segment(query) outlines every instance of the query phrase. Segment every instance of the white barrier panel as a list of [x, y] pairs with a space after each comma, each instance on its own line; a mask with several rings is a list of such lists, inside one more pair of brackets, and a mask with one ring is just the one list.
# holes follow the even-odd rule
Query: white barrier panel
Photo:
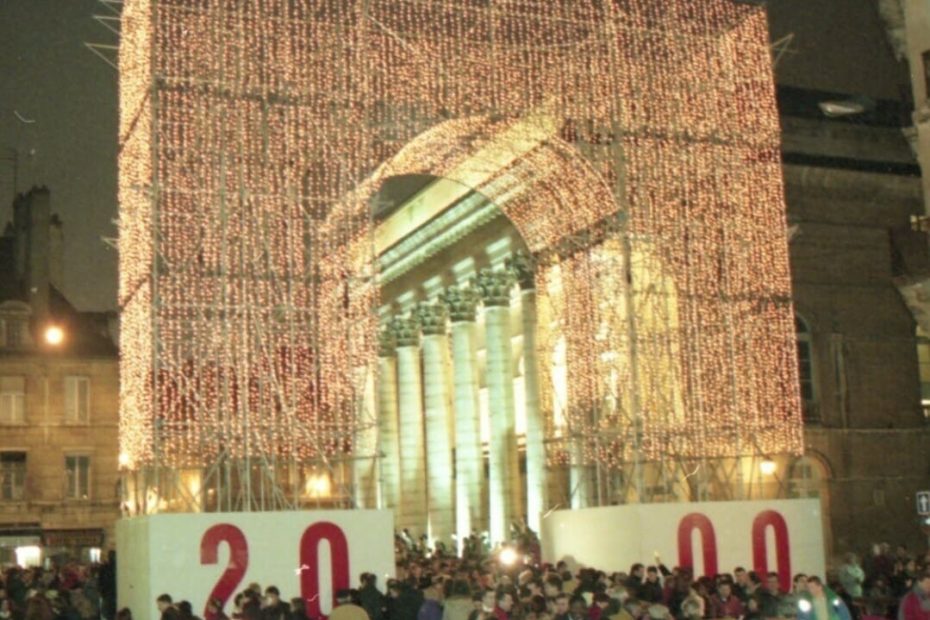
[[331, 611], [333, 594], [338, 589], [357, 586], [359, 573], [370, 572], [378, 575], [380, 585], [394, 574], [393, 517], [390, 511], [363, 510], [290, 512], [163, 514], [123, 519], [117, 523], [118, 606], [130, 608], [135, 619], [158, 620], [155, 598], [166, 592], [176, 600], [190, 600], [196, 615], [203, 616], [207, 598], [216, 597], [225, 601], [224, 610], [230, 615], [234, 596], [253, 582], [278, 586], [283, 600], [302, 596], [307, 602], [308, 616]]
[[633, 563], [651, 564], [656, 552], [668, 566], [692, 566], [696, 576], [728, 572], [738, 565], [763, 575], [769, 572], [778, 572], [783, 589], [788, 590], [794, 573], [824, 576], [825, 563], [820, 501], [816, 499], [790, 500], [647, 504], [554, 511], [545, 518], [542, 525], [542, 550], [544, 560], [554, 562], [563, 559], [573, 560], [579, 564], [607, 571], [628, 571]]

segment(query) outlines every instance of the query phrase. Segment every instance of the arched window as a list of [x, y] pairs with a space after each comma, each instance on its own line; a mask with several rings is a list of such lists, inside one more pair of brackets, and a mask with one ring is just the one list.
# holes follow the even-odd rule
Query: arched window
[[817, 458], [809, 456], [802, 456], [792, 463], [789, 470], [789, 498], [818, 498], [823, 496], [826, 491], [824, 486], [827, 476], [825, 467]]
[[809, 326], [800, 316], [796, 316], [796, 328], [799, 370], [799, 384], [805, 420], [810, 421], [820, 419], [817, 405], [817, 393], [814, 374], [812, 336]]
[[916, 330], [916, 339], [917, 347], [921, 402], [923, 413], [926, 419], [930, 419], [930, 335], [918, 326]]

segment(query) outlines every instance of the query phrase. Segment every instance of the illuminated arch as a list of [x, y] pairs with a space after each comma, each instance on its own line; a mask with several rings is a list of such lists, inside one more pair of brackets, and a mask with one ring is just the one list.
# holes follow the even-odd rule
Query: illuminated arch
[[[536, 275], [540, 303], [539, 338], [542, 369], [557, 367], [554, 357], [561, 350], [573, 378], [564, 408], [552, 402], [558, 391], [559, 372], [545, 378], [542, 397], [549, 411], [559, 408], [572, 436], [593, 436], [606, 425], [612, 430], [609, 439], [591, 453], [568, 447], [549, 456], [557, 461], [589, 462], [594, 458], [617, 462], [632, 459], [634, 419], [653, 440], [645, 444], [654, 454], [669, 445], [660, 438], [684, 424], [677, 288], [648, 237], [631, 235], [616, 219], [622, 210], [614, 195], [623, 195], [623, 188], [613, 188], [578, 149], [562, 137], [571, 133], [552, 116], [537, 111], [523, 118], [503, 120], [473, 117], [444, 121], [418, 135], [375, 171], [371, 177], [340, 205], [341, 209], [365, 210], [387, 179], [409, 175], [430, 176], [434, 181], [377, 225], [373, 233], [376, 256], [471, 191], [480, 193], [507, 216], [541, 263]], [[371, 272], [369, 238], [361, 238], [350, 253], [354, 280], [361, 281]], [[632, 360], [629, 315], [635, 314], [637, 325], [659, 343]], [[634, 400], [631, 382], [632, 366], [637, 365], [642, 394]], [[562, 436], [560, 429], [550, 428], [550, 434]], [[628, 272], [636, 284], [626, 281]]]

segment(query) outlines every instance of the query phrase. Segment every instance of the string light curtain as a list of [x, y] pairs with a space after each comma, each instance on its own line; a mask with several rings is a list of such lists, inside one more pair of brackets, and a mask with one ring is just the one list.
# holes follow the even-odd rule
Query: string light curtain
[[[370, 201], [386, 178], [400, 174], [428, 174], [457, 181], [496, 202], [520, 230], [539, 264], [540, 355], [546, 368], [562, 345], [568, 369], [567, 402], [557, 403], [555, 387], [543, 395], [549, 411], [559, 408], [568, 430], [549, 424], [553, 439], [580, 438], [584, 449], [572, 458], [618, 465], [635, 456], [722, 456], [801, 451], [802, 443], [774, 90], [764, 10], [726, 0], [324, 0], [126, 0], [121, 61], [120, 245], [123, 340], [121, 446], [132, 468], [154, 462], [177, 465], [207, 464], [222, 451], [231, 455], [258, 454], [309, 460], [353, 450], [352, 440], [364, 422], [355, 412], [365, 383], [359, 371], [375, 362], [377, 284]], [[567, 449], [554, 442], [550, 459], [566, 460]]]

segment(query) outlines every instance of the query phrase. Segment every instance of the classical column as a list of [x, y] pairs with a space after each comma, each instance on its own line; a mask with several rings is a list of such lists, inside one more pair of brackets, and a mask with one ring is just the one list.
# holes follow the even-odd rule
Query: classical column
[[397, 371], [395, 355], [396, 340], [392, 329], [384, 328], [379, 333], [379, 363], [377, 403], [378, 407], [378, 452], [380, 456], [380, 478], [378, 497], [378, 507], [394, 509], [395, 517], [399, 517], [400, 497], [400, 452], [398, 426], [397, 391]]
[[525, 453], [526, 459], [526, 506], [528, 527], [540, 534], [541, 516], [547, 507], [546, 461], [544, 443], [544, 422], [540, 408], [539, 380], [536, 333], [537, 321], [536, 295], [533, 258], [523, 252], [517, 252], [508, 262], [508, 266], [513, 272], [521, 290], [521, 305], [523, 348], [524, 401], [526, 420]]
[[425, 532], [427, 521], [426, 465], [425, 459], [423, 414], [421, 392], [419, 326], [414, 316], [406, 317], [397, 317], [390, 323], [396, 339], [398, 385], [398, 397], [401, 493], [399, 529], [409, 528], [414, 538]]
[[441, 303], [420, 304], [416, 311], [422, 331], [424, 399], [426, 434], [427, 488], [430, 539], [443, 542], [449, 548], [453, 531], [453, 473], [450, 434], [451, 413], [450, 406], [450, 391], [448, 383], [448, 340], [446, 330], [446, 308]]
[[448, 307], [451, 329], [454, 385], [455, 487], [455, 522], [459, 553], [465, 539], [477, 526], [481, 517], [481, 498], [484, 491], [484, 474], [480, 432], [479, 385], [478, 376], [476, 326], [475, 320], [478, 296], [473, 288], [454, 286], [445, 290], [441, 297]]
[[490, 421], [489, 462], [490, 475], [489, 481], [490, 538], [492, 545], [508, 540], [510, 524], [515, 514], [514, 506], [521, 506], [519, 484], [515, 484], [514, 476], [519, 476], [517, 445], [515, 433], [515, 421], [509, 303], [513, 277], [509, 271], [494, 271], [485, 268], [478, 277], [478, 285], [484, 304], [486, 361], [486, 380]]

